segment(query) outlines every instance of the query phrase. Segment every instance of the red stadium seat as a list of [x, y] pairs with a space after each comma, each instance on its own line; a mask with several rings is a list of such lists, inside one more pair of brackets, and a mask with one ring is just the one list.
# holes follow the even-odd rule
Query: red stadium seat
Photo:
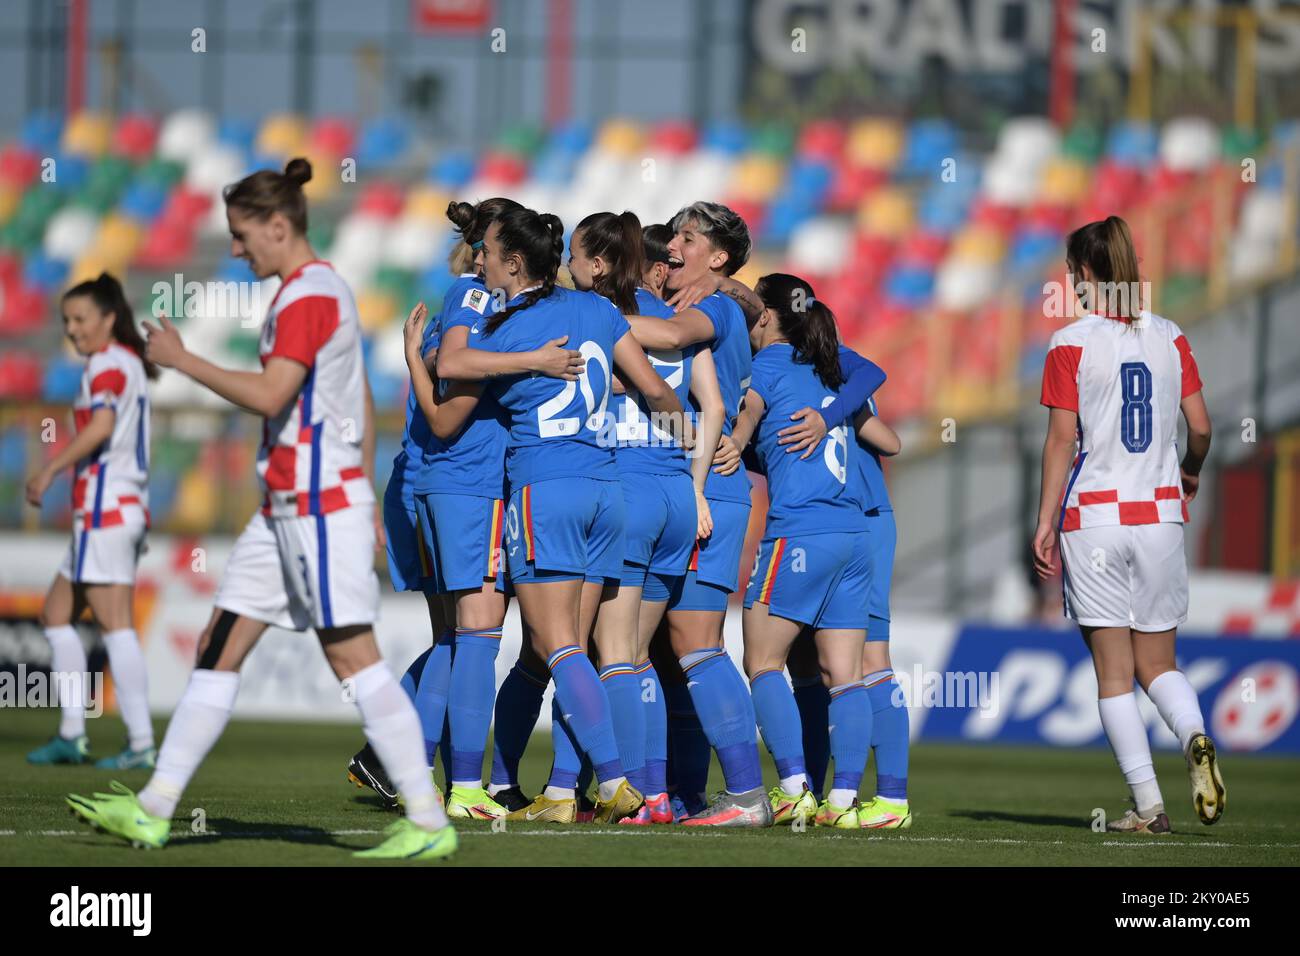
[[331, 156], [338, 157], [349, 155], [352, 151], [355, 140], [355, 129], [348, 120], [337, 117], [324, 117], [316, 122], [311, 129], [309, 139], [311, 149]]
[[843, 124], [834, 120], [814, 120], [804, 125], [797, 140], [796, 154], [804, 158], [829, 162], [835, 162], [843, 152], [847, 136], [846, 130]]
[[11, 143], [0, 150], [0, 183], [20, 187], [25, 186], [37, 177], [42, 159], [34, 152]]
[[896, 259], [902, 264], [936, 267], [943, 258], [948, 246], [948, 240], [944, 235], [917, 230], [907, 235], [899, 245]]
[[697, 140], [697, 130], [692, 122], [666, 121], [656, 125], [650, 136], [650, 144], [652, 148], [670, 155], [680, 155], [690, 152], [695, 148]]
[[751, 234], [760, 234], [766, 219], [766, 204], [756, 200], [730, 196], [723, 200], [723, 204], [730, 208], [745, 221], [749, 228]]
[[38, 355], [25, 352], [13, 352], [0, 357], [0, 398], [15, 400], [33, 400], [40, 398], [43, 375], [43, 363]]
[[156, 121], [150, 117], [138, 114], [131, 114], [121, 118], [113, 130], [110, 149], [115, 154], [140, 162], [153, 155], [157, 138], [158, 128]]
[[405, 202], [405, 193], [399, 185], [389, 182], [380, 181], [365, 186], [357, 203], [356, 212], [363, 213], [383, 219], [394, 219], [400, 214]]
[[483, 156], [477, 171], [478, 177], [491, 182], [506, 185], [517, 185], [527, 177], [528, 169], [526, 161], [513, 153], [498, 151], [490, 151]]
[[134, 256], [134, 264], [140, 267], [165, 269], [183, 265], [194, 253], [194, 236], [192, 227], [186, 224], [166, 221], [161, 219], [149, 226], [144, 240]]
[[41, 291], [23, 284], [20, 280], [16, 280], [12, 285], [6, 284], [3, 306], [3, 310], [0, 314], [0, 335], [11, 336], [28, 335], [38, 331], [45, 322], [54, 320], [49, 300]]
[[888, 172], [881, 169], [854, 165], [841, 159], [836, 164], [831, 186], [826, 199], [826, 208], [832, 211], [847, 211], [855, 209], [864, 197], [871, 193], [889, 178]]
[[1072, 211], [1070, 207], [1047, 202], [1037, 202], [1030, 205], [1024, 212], [1020, 225], [1035, 231], [1051, 230], [1062, 233], [1070, 231]]
[[1019, 211], [1014, 207], [993, 202], [981, 196], [976, 200], [972, 206], [969, 218], [969, 223], [991, 227], [1004, 235], [1009, 234], [1015, 227], [1019, 218]]
[[186, 225], [192, 227], [206, 215], [214, 199], [209, 194], [188, 189], [182, 184], [173, 189], [169, 196], [161, 218], [167, 222]]

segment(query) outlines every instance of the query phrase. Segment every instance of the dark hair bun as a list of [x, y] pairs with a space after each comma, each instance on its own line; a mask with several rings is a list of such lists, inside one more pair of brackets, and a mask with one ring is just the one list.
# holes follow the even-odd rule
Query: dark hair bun
[[312, 178], [312, 168], [310, 162], [302, 157], [297, 157], [290, 160], [285, 167], [284, 176], [300, 188]]
[[448, 206], [446, 213], [447, 217], [463, 236], [468, 234], [472, 229], [476, 216], [476, 207], [468, 202], [451, 201]]

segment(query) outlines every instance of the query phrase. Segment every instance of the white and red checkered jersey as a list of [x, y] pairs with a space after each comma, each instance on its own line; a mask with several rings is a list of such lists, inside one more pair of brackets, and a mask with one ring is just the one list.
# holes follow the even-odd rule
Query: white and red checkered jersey
[[1177, 444], [1177, 428], [1181, 399], [1203, 388], [1197, 366], [1186, 337], [1175, 323], [1145, 311], [1132, 324], [1092, 313], [1053, 334], [1046, 359], [1040, 403], [1078, 413], [1078, 451], [1063, 497], [1060, 531], [1107, 525], [1134, 525], [1185, 521]]
[[359, 317], [351, 290], [328, 263], [312, 260], [287, 277], [273, 299], [262, 329], [259, 350], [262, 364], [275, 357], [289, 358], [307, 367], [308, 373], [297, 398], [276, 416], [265, 420], [257, 468], [265, 496], [262, 511], [272, 517], [322, 515], [351, 506], [373, 503], [375, 494], [362, 468], [366, 385]]
[[110, 343], [90, 356], [84, 369], [78, 394], [73, 405], [75, 428], [80, 433], [98, 408], [110, 408], [115, 413], [113, 430], [108, 440], [75, 465], [72, 493], [73, 517], [84, 518], [89, 529], [123, 524], [122, 507], [135, 504], [147, 513], [150, 421], [150, 406], [143, 362], [133, 350], [115, 342]]

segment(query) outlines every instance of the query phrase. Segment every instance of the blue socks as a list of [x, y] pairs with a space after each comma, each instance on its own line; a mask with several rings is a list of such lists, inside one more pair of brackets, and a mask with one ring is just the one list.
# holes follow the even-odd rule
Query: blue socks
[[632, 786], [640, 792], [644, 792], [646, 727], [645, 709], [641, 699], [640, 683], [631, 663], [615, 663], [603, 667], [598, 675], [604, 685], [612, 717], [614, 733], [625, 774]]
[[578, 743], [562, 716], [562, 712], [558, 700], [553, 698], [552, 709], [552, 725], [553, 763], [547, 786], [565, 789], [575, 789], [582, 766]]
[[450, 689], [453, 652], [453, 632], [449, 630], [441, 635], [435, 645], [420, 655], [408, 668], [400, 683], [413, 702], [419, 716], [425, 743], [426, 758], [431, 768], [434, 764], [439, 743], [442, 739]]
[[582, 751], [590, 758], [598, 784], [625, 776], [613, 730], [610, 704], [603, 685], [585, 652], [576, 644], [562, 647], [549, 656], [547, 663], [555, 684], [555, 698], [561, 707], [561, 717], [567, 724]]
[[[833, 791], [851, 794], [850, 800], [856, 798], [864, 772], [871, 741], [872, 723], [871, 703], [866, 690], [860, 681], [831, 688], [829, 710], [830, 729], [829, 734], [831, 751], [834, 761]], [[838, 800], [832, 800], [837, 805], [847, 805]]]
[[876, 794], [890, 800], [902, 801], [907, 799], [907, 787], [910, 729], [909, 714], [892, 668], [865, 676], [863, 682], [872, 706], [873, 716], [871, 745], [875, 753], [877, 779]]
[[507, 788], [518, 786], [518, 767], [539, 716], [543, 698], [549, 679], [534, 674], [517, 661], [504, 680], [496, 695], [493, 737], [493, 753], [491, 783], [492, 787]]
[[784, 789], [791, 793], [798, 792], [790, 789], [790, 778], [802, 777], [806, 782], [807, 776], [803, 748], [803, 732], [796, 700], [782, 670], [768, 670], [760, 673], [751, 680], [751, 692], [761, 734], [773, 758]]
[[685, 683], [664, 685], [665, 701], [668, 713], [669, 751], [669, 763], [666, 776], [670, 789], [676, 792], [691, 814], [704, 810], [711, 753], [711, 747], [705, 735], [693, 702]]
[[830, 758], [828, 730], [829, 722], [829, 692], [819, 675], [811, 678], [800, 678], [792, 681], [794, 698], [797, 706], [802, 730], [802, 740], [804, 759], [810, 788], [819, 801], [821, 800]]
[[755, 710], [742, 678], [724, 649], [713, 649], [691, 653], [681, 658], [680, 663], [687, 680], [687, 687], [706, 736], [716, 752], [722, 767], [727, 790], [732, 793], [741, 793], [760, 787], [762, 782], [755, 731]]
[[455, 633], [455, 652], [452, 665], [448, 706], [451, 726], [452, 760], [451, 779], [454, 785], [481, 786], [483, 757], [492, 714], [495, 691], [495, 662], [500, 646], [502, 627], [476, 629], [457, 627]]
[[650, 796], [666, 793], [667, 788], [666, 776], [668, 745], [667, 714], [663, 688], [657, 674], [649, 659], [635, 669], [639, 690], [640, 699], [645, 715], [645, 765], [643, 794]]

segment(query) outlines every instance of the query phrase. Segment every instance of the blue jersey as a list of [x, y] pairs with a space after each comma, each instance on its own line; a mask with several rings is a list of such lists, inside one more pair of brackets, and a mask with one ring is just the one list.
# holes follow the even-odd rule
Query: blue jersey
[[764, 538], [868, 530], [854, 452], [846, 425], [832, 429], [816, 452], [805, 460], [778, 444], [778, 432], [789, 425], [791, 414], [805, 407], [821, 408], [833, 401], [837, 393], [822, 383], [811, 364], [794, 362], [794, 348], [787, 343], [776, 343], [761, 350], [753, 359], [751, 389], [764, 399], [765, 409], [755, 434], [756, 452], [768, 475], [769, 505]]
[[[634, 389], [625, 394], [612, 396], [610, 403], [615, 417], [618, 445], [615, 459], [620, 472], [658, 474], [689, 473], [689, 464], [679, 439], [654, 423], [653, 413], [642, 395]], [[681, 350], [647, 350], [646, 355], [653, 368], [673, 389], [684, 409], [688, 409], [692, 362], [696, 347], [691, 346]], [[674, 313], [662, 300], [646, 289], [637, 289], [636, 294], [638, 314], [669, 319]]]
[[[723, 435], [730, 435], [744, 396], [750, 385], [752, 360], [746, 319], [740, 307], [732, 298], [716, 292], [694, 306], [711, 320], [715, 337], [700, 344], [712, 350], [720, 389], [726, 413], [723, 428]], [[733, 474], [723, 477], [710, 469], [705, 487], [706, 498], [713, 500], [750, 503], [750, 481], [743, 464]], [[698, 414], [698, 406], [693, 403], [693, 407]]]
[[[853, 456], [859, 475], [866, 489], [866, 506], [867, 510], [893, 511], [884, 477], [880, 452], [868, 443], [856, 438], [859, 448], [864, 453]], [[847, 378], [860, 365], [867, 361], [846, 346], [840, 346], [841, 369]], [[879, 415], [874, 397], [868, 399], [867, 406], [873, 415]]]
[[[612, 302], [600, 295], [557, 287], [550, 296], [511, 316], [489, 336], [484, 323], [470, 333], [470, 346], [496, 352], [519, 352], [537, 349], [551, 340], [568, 335], [567, 347], [582, 352], [586, 368], [577, 382], [541, 376], [521, 375], [500, 378], [489, 382], [486, 391], [495, 397], [508, 416], [509, 430], [506, 471], [512, 489], [547, 479], [576, 476], [617, 480], [614, 458], [615, 437], [612, 419], [607, 415], [615, 343], [631, 331], [629, 324]], [[522, 300], [522, 293], [508, 304]]]
[[[416, 494], [460, 494], [501, 499], [504, 494], [503, 466], [507, 434], [502, 411], [493, 398], [485, 395], [459, 434], [443, 443], [435, 438], [425, 449], [415, 487]], [[453, 328], [463, 325], [471, 329], [493, 310], [491, 297], [477, 276], [462, 276], [456, 280], [446, 295], [437, 322], [440, 338]], [[449, 383], [438, 381], [439, 392], [444, 394]]]

